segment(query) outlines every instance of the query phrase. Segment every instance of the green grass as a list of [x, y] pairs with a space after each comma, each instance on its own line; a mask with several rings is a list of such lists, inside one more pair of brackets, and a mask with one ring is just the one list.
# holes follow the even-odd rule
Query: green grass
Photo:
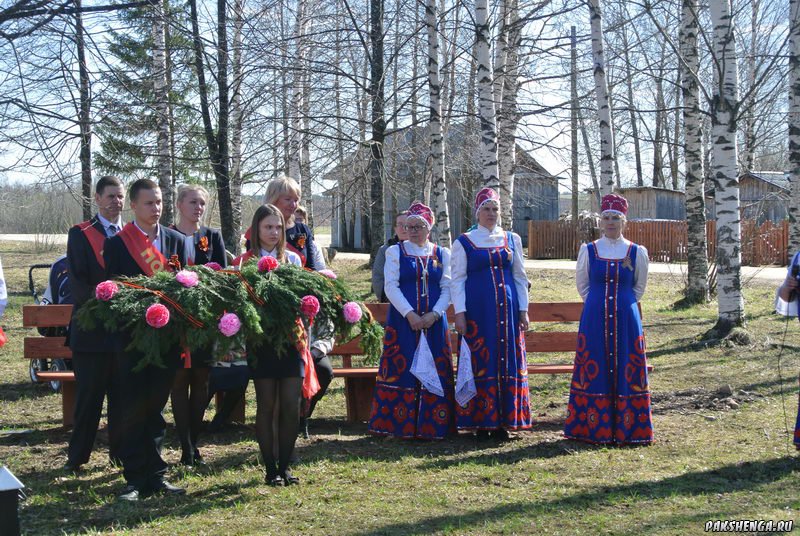
[[[204, 438], [202, 448], [210, 468], [193, 472], [171, 469], [170, 479], [189, 488], [188, 497], [148, 499], [132, 506], [114, 502], [124, 483], [118, 471], [107, 464], [107, 446], [103, 435], [86, 471], [75, 477], [61, 474], [68, 434], [60, 428], [60, 396], [29, 382], [22, 347], [21, 306], [32, 301], [27, 292], [27, 265], [51, 258], [24, 244], [2, 243], [0, 251], [12, 296], [3, 323], [11, 340], [0, 352], [0, 430], [30, 430], [20, 434], [0, 434], [0, 458], [26, 485], [27, 500], [22, 503], [21, 520], [25, 534], [339, 534], [343, 535], [470, 534], [700, 534], [707, 519], [800, 519], [800, 460], [787, 432], [793, 428], [798, 404], [797, 374], [800, 367], [800, 326], [771, 314], [774, 287], [753, 281], [744, 291], [753, 345], [748, 347], [705, 347], [700, 338], [716, 321], [716, 304], [679, 311], [670, 306], [680, 298], [681, 281], [675, 277], [653, 275], [643, 304], [649, 358], [655, 369], [651, 376], [656, 443], [650, 447], [607, 449], [566, 441], [561, 436], [569, 383], [566, 376], [531, 377], [531, 405], [537, 424], [533, 432], [517, 434], [506, 444], [483, 444], [463, 435], [444, 442], [406, 442], [368, 437], [365, 426], [346, 424], [341, 380], [335, 380], [329, 395], [320, 402], [312, 427], [312, 439], [298, 441], [300, 461], [295, 471], [303, 484], [289, 488], [269, 488], [264, 484], [253, 433], [248, 427]], [[531, 274], [534, 301], [570, 301], [578, 299], [571, 272], [543, 271]], [[366, 299], [370, 276], [363, 264], [338, 260], [332, 267]], [[178, 462], [180, 450], [171, 429], [164, 455], [169, 462]], [[739, 407], [731, 410], [716, 391], [730, 385]], [[252, 389], [248, 392], [247, 417], [252, 424], [255, 407]]]

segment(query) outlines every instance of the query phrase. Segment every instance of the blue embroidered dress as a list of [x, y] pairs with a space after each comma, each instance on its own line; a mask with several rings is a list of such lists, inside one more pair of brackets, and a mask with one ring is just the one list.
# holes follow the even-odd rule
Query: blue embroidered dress
[[[441, 439], [454, 431], [454, 388], [451, 344], [445, 315], [424, 331], [413, 331], [408, 321], [392, 302], [389, 311], [385, 328], [384, 349], [380, 362], [369, 420], [369, 432], [381, 435], [391, 435], [402, 438]], [[440, 297], [441, 291], [440, 283], [444, 272], [443, 255], [441, 247], [433, 246], [432, 254], [427, 256], [409, 255], [403, 242], [394, 247], [399, 248], [399, 289], [415, 313], [421, 316], [433, 309]], [[426, 335], [444, 393], [444, 398], [423, 388], [411, 371], [414, 357], [422, 332]], [[424, 290], [423, 269], [427, 265], [427, 294]]]
[[640, 315], [634, 290], [638, 246], [632, 243], [628, 245], [627, 255], [619, 259], [607, 259], [599, 256], [596, 242], [587, 245], [589, 264], [589, 291], [586, 297], [579, 327], [577, 348], [564, 433], [566, 437], [593, 443], [612, 444], [647, 444], [653, 441], [649, 384], [646, 365], [645, 342]]
[[474, 244], [466, 234], [457, 238], [466, 256], [466, 279], [464, 285], [467, 327], [464, 335], [471, 351], [473, 373], [477, 394], [463, 407], [456, 405], [457, 414], [456, 423], [459, 430], [517, 430], [531, 428], [531, 423], [527, 366], [524, 335], [519, 328], [520, 303], [512, 269], [514, 243], [511, 233], [506, 232], [503, 246], [495, 247], [480, 247]]
[[[775, 303], [776, 312], [784, 316], [798, 316], [798, 301], [799, 299], [797, 294], [793, 295], [791, 303], [783, 300], [778, 292]], [[800, 396], [799, 394], [798, 407], [798, 411], [795, 429], [793, 439], [795, 447], [800, 450]], [[787, 269], [787, 277], [792, 276], [792, 270], [800, 265], [800, 251], [794, 255], [794, 256]]]

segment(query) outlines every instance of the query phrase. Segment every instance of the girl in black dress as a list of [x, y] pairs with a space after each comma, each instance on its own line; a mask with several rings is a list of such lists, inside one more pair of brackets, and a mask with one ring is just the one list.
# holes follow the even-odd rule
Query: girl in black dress
[[[182, 454], [180, 463], [189, 466], [204, 463], [197, 446], [198, 437], [202, 426], [204, 413], [207, 405], [209, 369], [213, 359], [210, 349], [201, 349], [184, 355], [183, 368], [179, 369], [176, 375], [171, 393], [172, 407], [176, 430], [181, 444]], [[170, 226], [185, 237], [185, 247], [189, 264], [204, 264], [212, 261], [226, 267], [226, 251], [220, 231], [201, 225], [208, 198], [208, 192], [202, 186], [186, 184], [179, 186], [176, 204], [178, 212], [178, 224]]]
[[[255, 384], [257, 402], [256, 433], [260, 449], [266, 468], [266, 482], [273, 486], [297, 484], [300, 480], [290, 473], [289, 466], [297, 436], [302, 383], [304, 376], [304, 362], [295, 347], [290, 345], [285, 349], [283, 355], [279, 356], [275, 348], [262, 345], [252, 351], [251, 374]], [[282, 213], [274, 205], [261, 205], [253, 216], [250, 232], [250, 250], [233, 261], [235, 267], [250, 259], [270, 256], [282, 263], [291, 263], [298, 266], [302, 265], [298, 255], [286, 249], [285, 225]], [[277, 422], [277, 441], [272, 423]], [[276, 403], [279, 407], [277, 418], [274, 420]]]

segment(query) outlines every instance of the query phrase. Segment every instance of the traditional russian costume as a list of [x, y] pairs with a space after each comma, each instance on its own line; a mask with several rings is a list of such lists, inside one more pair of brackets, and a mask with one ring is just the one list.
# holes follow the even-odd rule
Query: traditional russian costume
[[[784, 301], [779, 295], [777, 295], [775, 304], [776, 312], [784, 316], [798, 316], [798, 298], [796, 294], [793, 301], [789, 302]], [[794, 430], [793, 442], [797, 449], [800, 449], [800, 397], [799, 395], [798, 406], [798, 412], [795, 429]], [[787, 276], [791, 276], [793, 268], [797, 267], [800, 263], [800, 251], [794, 255], [794, 256], [788, 267]]]
[[[402, 438], [441, 439], [454, 431], [454, 390], [452, 354], [446, 314], [450, 301], [450, 251], [427, 241], [423, 247], [408, 240], [390, 247], [386, 250], [385, 291], [390, 303], [385, 330], [384, 346], [375, 387], [369, 423], [370, 432], [381, 435], [391, 435]], [[415, 203], [409, 209], [409, 221], [422, 221], [429, 231], [433, 224], [432, 210], [420, 203]], [[412, 311], [421, 317], [432, 311], [439, 317], [429, 328], [414, 332], [406, 316]]]
[[577, 346], [564, 433], [566, 437], [592, 443], [609, 444], [650, 444], [653, 440], [651, 404], [643, 329], [638, 304], [646, 285], [648, 262], [646, 249], [621, 237], [613, 240], [604, 237], [592, 243], [583, 245], [579, 253], [576, 275], [579, 292], [585, 303], [580, 321]]
[[[453, 245], [453, 302], [456, 313], [466, 312], [467, 327], [463, 337], [467, 343], [471, 357], [465, 360], [463, 356], [459, 359], [459, 392], [462, 378], [468, 376], [470, 386], [474, 380], [474, 391], [466, 403], [463, 398], [457, 406], [457, 427], [461, 430], [517, 430], [531, 428], [531, 423], [525, 338], [519, 327], [520, 312], [528, 313], [528, 282], [525, 274], [520, 237], [497, 226], [492, 230], [479, 226], [460, 236]], [[471, 363], [471, 368], [462, 371], [463, 363]]]

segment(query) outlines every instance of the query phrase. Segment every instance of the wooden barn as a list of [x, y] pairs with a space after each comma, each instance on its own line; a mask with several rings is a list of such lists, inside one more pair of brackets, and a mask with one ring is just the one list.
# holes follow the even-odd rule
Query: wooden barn
[[[759, 224], [769, 221], [779, 223], [787, 218], [787, 206], [789, 198], [789, 177], [783, 172], [774, 172], [757, 171], [744, 173], [739, 177], [741, 217], [748, 220], [754, 220]], [[706, 189], [707, 219], [715, 219], [715, 208], [713, 200], [714, 193], [713, 186]]]
[[[369, 149], [364, 147], [346, 157], [344, 162], [325, 175], [324, 180], [335, 181], [337, 185], [328, 192], [333, 198], [331, 229], [331, 246], [338, 249], [361, 251], [367, 249], [369, 192]], [[426, 127], [419, 127], [390, 135], [385, 142], [385, 162], [387, 178], [384, 188], [384, 225], [386, 238], [391, 236], [395, 213], [406, 208], [415, 200], [424, 200], [430, 193], [430, 179], [424, 176], [429, 145]], [[468, 138], [474, 142], [465, 142], [462, 127], [451, 125], [445, 147], [445, 161], [448, 186], [448, 205], [453, 239], [473, 224], [472, 205], [475, 191], [480, 188], [477, 143], [477, 135]], [[517, 164], [515, 171], [514, 216], [513, 229], [526, 241], [528, 230], [527, 220], [556, 220], [558, 216], [558, 178], [550, 174], [528, 153], [518, 146], [516, 150]]]
[[[686, 216], [685, 205], [685, 192], [655, 187], [629, 187], [616, 189], [615, 192], [627, 199], [629, 204], [627, 220], [685, 220]], [[591, 195], [591, 211], [599, 213], [600, 209], [596, 196]]]

